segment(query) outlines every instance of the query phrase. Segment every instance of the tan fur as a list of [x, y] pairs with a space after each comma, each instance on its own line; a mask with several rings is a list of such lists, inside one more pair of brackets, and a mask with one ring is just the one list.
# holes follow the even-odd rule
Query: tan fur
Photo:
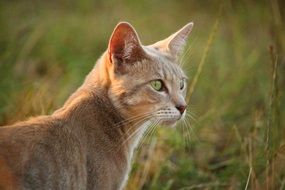
[[7, 164], [5, 160], [0, 157], [0, 177], [0, 189], [5, 189], [10, 190], [19, 188], [17, 186], [16, 176], [13, 173], [10, 168]]
[[[0, 127], [0, 189], [89, 189], [112, 190], [123, 189], [129, 171], [133, 152], [143, 133], [150, 123], [157, 121], [161, 123], [174, 123], [182, 117], [176, 107], [186, 104], [184, 99], [186, 91], [179, 89], [180, 82], [185, 76], [178, 64], [175, 53], [179, 50], [171, 51], [175, 48], [181, 48], [192, 28], [192, 24], [183, 29], [182, 33], [177, 33], [170, 38], [177, 41], [168, 40], [163, 43], [147, 46], [142, 46], [134, 29], [128, 23], [120, 23], [114, 31], [109, 43], [108, 49], [97, 62], [95, 67], [86, 78], [83, 84], [66, 102], [63, 107], [59, 109], [49, 116], [36, 117], [24, 122], [20, 122], [13, 125]], [[149, 82], [156, 79], [163, 80], [168, 90], [164, 92], [157, 92], [151, 88]], [[173, 43], [176, 47], [165, 48]]]

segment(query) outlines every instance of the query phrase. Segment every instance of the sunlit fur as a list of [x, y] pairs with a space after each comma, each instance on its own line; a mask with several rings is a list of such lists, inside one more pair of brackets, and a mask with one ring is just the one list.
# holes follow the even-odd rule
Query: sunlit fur
[[[140, 45], [137, 35], [132, 26], [126, 23], [119, 23], [113, 33], [107, 51], [103, 54], [85, 80], [83, 84], [76, 92], [72, 94], [63, 106], [51, 115], [38, 117], [9, 126], [0, 127], [0, 189], [86, 189], [115, 190], [123, 188], [128, 178], [133, 152], [145, 132], [160, 124], [171, 125], [175, 124], [185, 113], [181, 114], [176, 107], [180, 105], [186, 105], [185, 98], [186, 88], [181, 89], [181, 81], [185, 81], [186, 77], [178, 63], [178, 54], [182, 50], [193, 24], [189, 24], [165, 40], [149, 46]], [[150, 81], [160, 79], [166, 87], [163, 91], [157, 91], [151, 87]]]

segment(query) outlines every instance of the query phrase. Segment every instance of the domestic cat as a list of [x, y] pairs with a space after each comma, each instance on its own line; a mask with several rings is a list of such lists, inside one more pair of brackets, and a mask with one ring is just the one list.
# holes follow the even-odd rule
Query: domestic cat
[[187, 24], [181, 29], [167, 38], [154, 44], [146, 46], [142, 45], [134, 28], [128, 22], [120, 22], [115, 28], [109, 41], [108, 47], [89, 74], [80, 88], [70, 96], [63, 106], [51, 115], [37, 117], [9, 126], [0, 127], [0, 189], [58, 189], [63, 190], [77, 189], [115, 190], [123, 189], [128, 177], [128, 173], [130, 169], [133, 152], [144, 132], [151, 124], [173, 125], [185, 115], [186, 76], [179, 65], [179, 56], [182, 52], [193, 26], [192, 22]]

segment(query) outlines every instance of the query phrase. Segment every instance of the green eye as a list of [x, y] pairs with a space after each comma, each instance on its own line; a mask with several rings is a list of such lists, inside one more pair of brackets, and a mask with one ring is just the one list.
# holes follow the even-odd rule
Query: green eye
[[155, 89], [157, 91], [161, 91], [163, 89], [163, 85], [161, 80], [153, 80], [152, 82], [151, 80], [151, 85], [153, 89]]
[[184, 80], [181, 80], [180, 83], [180, 90], [183, 90], [185, 85], [185, 84]]

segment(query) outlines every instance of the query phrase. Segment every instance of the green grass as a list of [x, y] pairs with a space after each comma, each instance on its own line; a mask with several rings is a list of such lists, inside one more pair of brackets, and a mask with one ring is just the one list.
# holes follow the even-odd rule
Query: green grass
[[[278, 0], [253, 2], [247, 1], [220, 1], [223, 7], [219, 17], [220, 4], [215, 1], [182, 1], [160, 0], [136, 1], [124, 0], [119, 3], [113, 0], [105, 1], [101, 0], [67, 1], [0, 1], [0, 125], [8, 124], [35, 115], [51, 113], [62, 105], [66, 99], [82, 82], [106, 47], [112, 31], [117, 22], [123, 20], [131, 22], [137, 30], [143, 43], [149, 44], [164, 38], [190, 21], [194, 21], [195, 25], [189, 41], [190, 51], [185, 57], [185, 69], [190, 79], [191, 90], [190, 111], [194, 116], [187, 129], [181, 125], [176, 130], [161, 128], [155, 132], [151, 138], [147, 138], [137, 153], [134, 165], [127, 189], [181, 189], [285, 189], [285, 155], [284, 150], [285, 138], [285, 99], [284, 95], [285, 83], [285, 24], [285, 13], [281, 11], [285, 5]], [[218, 18], [219, 25], [213, 29]]]

